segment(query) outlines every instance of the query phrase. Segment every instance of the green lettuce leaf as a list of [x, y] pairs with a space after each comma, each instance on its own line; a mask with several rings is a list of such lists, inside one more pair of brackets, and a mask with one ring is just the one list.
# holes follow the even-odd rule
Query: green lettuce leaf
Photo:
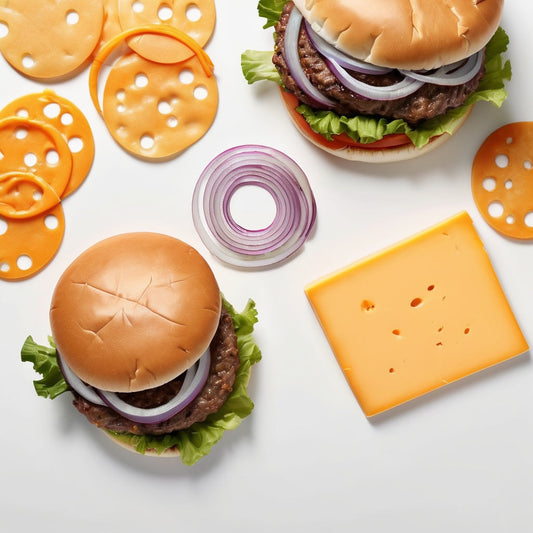
[[[224, 297], [222, 302], [232, 319], [237, 337], [240, 362], [232, 392], [220, 410], [208, 416], [204, 422], [194, 424], [190, 428], [162, 436], [144, 435], [135, 435], [127, 433], [108, 432], [116, 439], [135, 448], [140, 454], [152, 449], [159, 455], [168, 449], [176, 447], [179, 451], [182, 462], [187, 465], [192, 465], [209, 453], [211, 449], [222, 437], [225, 431], [234, 429], [252, 412], [254, 405], [247, 392], [247, 386], [251, 372], [251, 366], [261, 360], [261, 352], [253, 338], [254, 325], [257, 321], [257, 312], [253, 300], [248, 301], [243, 311], [238, 313]], [[32, 337], [27, 337], [21, 351], [21, 360], [32, 362], [36, 371], [42, 375], [43, 379], [33, 382], [38, 395], [53, 399], [67, 390], [68, 386], [61, 373], [57, 360], [57, 354], [53, 339], [49, 337], [50, 347], [41, 346], [34, 342]]]
[[47, 398], [53, 399], [68, 390], [68, 386], [62, 374], [58, 364], [56, 348], [52, 338], [48, 337], [49, 346], [43, 346], [36, 343], [31, 336], [28, 336], [23, 345], [21, 351], [21, 360], [25, 362], [31, 362], [35, 371], [42, 375], [42, 379], [33, 381], [34, 387], [38, 395]]
[[[456, 130], [462, 119], [469, 111], [470, 106], [483, 100], [500, 108], [506, 98], [505, 81], [510, 81], [512, 73], [510, 62], [503, 59], [503, 53], [508, 49], [509, 39], [503, 28], [498, 28], [485, 50], [485, 74], [477, 88], [460, 107], [450, 110], [444, 115], [422, 122], [415, 127], [400, 119], [388, 119], [364, 116], [346, 117], [327, 110], [314, 110], [306, 105], [301, 105], [296, 109], [306, 120], [314, 131], [329, 139], [334, 135], [345, 133], [356, 142], [369, 143], [382, 139], [385, 135], [401, 133], [407, 135], [416, 147], [420, 148], [427, 144], [432, 137], [446, 133], [452, 134]], [[282, 85], [281, 78], [273, 73], [272, 52], [259, 53], [248, 50], [241, 55], [241, 66], [243, 74], [250, 84], [265, 79]]]
[[287, 2], [289, 0], [260, 0], [257, 7], [259, 16], [265, 18], [267, 23], [262, 27], [266, 29], [273, 26], [274, 26], [279, 19], [281, 15], [283, 7]]

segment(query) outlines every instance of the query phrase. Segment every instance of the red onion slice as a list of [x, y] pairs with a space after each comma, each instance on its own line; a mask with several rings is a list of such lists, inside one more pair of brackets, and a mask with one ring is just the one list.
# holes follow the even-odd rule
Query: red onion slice
[[479, 71], [483, 63], [484, 57], [483, 51], [479, 51], [468, 58], [439, 68], [433, 72], [427, 73], [405, 70], [400, 70], [401, 73], [413, 79], [428, 83], [445, 86], [451, 86], [460, 85], [466, 83], [475, 77]]
[[373, 86], [356, 79], [352, 76], [340, 65], [333, 59], [328, 59], [327, 62], [330, 69], [345, 87], [361, 96], [374, 100], [390, 100], [399, 99], [410, 95], [417, 91], [424, 83], [424, 82], [408, 77], [404, 77], [401, 81], [392, 85], [382, 86]]
[[357, 59], [342, 52], [319, 36], [312, 28], [310, 24], [305, 20], [305, 25], [307, 33], [311, 42], [317, 51], [321, 53], [325, 58], [334, 60], [343, 67], [353, 71], [375, 75], [380, 75], [392, 72], [393, 68], [379, 66]]
[[99, 405], [106, 405], [97, 393], [95, 389], [84, 382], [78, 377], [62, 359], [58, 351], [57, 354], [57, 358], [60, 369], [68, 385], [81, 396], [90, 402]]
[[[291, 158], [279, 151], [262, 145], [244, 145], [229, 149], [215, 157], [202, 172], [194, 190], [192, 204], [193, 221], [201, 239], [210, 252], [222, 261], [236, 267], [263, 267], [277, 263], [291, 256], [304, 244], [316, 220], [316, 206], [314, 196], [304, 172]], [[267, 191], [274, 200], [276, 211], [273, 221], [264, 229], [246, 229], [235, 221], [230, 210], [231, 198], [239, 188], [248, 185], [259, 187]]]
[[284, 55], [287, 66], [292, 76], [299, 87], [304, 92], [315, 101], [323, 106], [332, 107], [334, 102], [322, 94], [310, 81], [307, 77], [301, 66], [298, 50], [298, 42], [300, 29], [303, 17], [297, 9], [293, 8], [289, 17], [285, 33]]
[[124, 401], [115, 393], [98, 389], [98, 393], [107, 406], [111, 408], [126, 418], [139, 423], [154, 424], [167, 420], [182, 410], [193, 401], [205, 384], [209, 373], [210, 363], [210, 351], [208, 349], [196, 364], [187, 371], [181, 388], [177, 395], [167, 403], [157, 407], [151, 408], [141, 408], [133, 406]]

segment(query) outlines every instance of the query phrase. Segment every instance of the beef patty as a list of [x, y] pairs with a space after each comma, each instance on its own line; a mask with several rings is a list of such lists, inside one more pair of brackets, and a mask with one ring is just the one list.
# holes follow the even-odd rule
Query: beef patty
[[[219, 325], [210, 346], [211, 352], [210, 372], [204, 387], [195, 399], [184, 409], [166, 421], [154, 424], [145, 424], [137, 423], [125, 418], [110, 408], [92, 403], [75, 393], [73, 404], [79, 412], [85, 415], [90, 422], [101, 428], [123, 433], [160, 435], [187, 428], [196, 422], [201, 422], [210, 414], [218, 411], [231, 393], [239, 363], [237, 340], [231, 317], [223, 307]], [[167, 402], [179, 392], [183, 381], [183, 374], [166, 384], [148, 390], [131, 393], [122, 393], [118, 396], [134, 406], [146, 408], [159, 406]]]
[[[315, 87], [336, 104], [330, 110], [348, 117], [359, 115], [380, 116], [395, 119], [402, 119], [411, 125], [443, 114], [449, 109], [462, 105], [470, 94], [475, 91], [484, 73], [483, 66], [473, 79], [464, 84], [456, 86], [442, 86], [426, 83], [411, 95], [395, 100], [377, 101], [360, 96], [343, 86], [329, 68], [323, 57], [314, 47], [310, 40], [303, 24], [298, 41], [300, 61], [306, 75]], [[286, 89], [297, 97], [300, 101], [315, 109], [321, 107], [302, 91], [291, 76], [284, 57], [284, 41], [288, 18], [294, 6], [293, 2], [287, 2], [284, 7], [281, 17], [275, 27], [276, 39], [273, 62], [279, 72]], [[402, 79], [402, 75], [397, 70], [380, 76], [350, 72], [355, 78], [372, 85], [379, 86], [390, 85]]]

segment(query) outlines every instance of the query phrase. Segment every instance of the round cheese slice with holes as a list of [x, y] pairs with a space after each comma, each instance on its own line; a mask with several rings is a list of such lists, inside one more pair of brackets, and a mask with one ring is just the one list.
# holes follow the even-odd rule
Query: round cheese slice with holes
[[51, 209], [31, 218], [19, 219], [9, 219], [0, 217], [0, 279], [11, 280], [21, 280], [32, 276], [38, 272], [50, 262], [58, 251], [64, 235], [65, 223], [62, 206], [60, 203]]
[[72, 167], [72, 156], [66, 141], [56, 129], [44, 123], [17, 117], [8, 117], [0, 121], [0, 174], [13, 171], [30, 172], [42, 178], [52, 187], [59, 197], [63, 194], [70, 179]]
[[91, 54], [99, 41], [103, 23], [103, 8], [101, 0], [5, 0], [0, 3], [0, 25], [2, 29], [0, 40], [0, 50], [5, 58], [15, 69], [28, 76], [39, 79], [51, 79], [71, 74], [84, 64]]
[[41, 178], [31, 173], [17, 172], [10, 172], [0, 175], [0, 216], [17, 219], [30, 218], [45, 212], [49, 210], [60, 203], [60, 198], [50, 185]]
[[103, 117], [109, 131], [119, 145], [132, 154], [147, 159], [165, 159], [174, 156], [197, 141], [207, 132], [215, 118], [218, 105], [218, 90], [215, 76], [207, 76], [199, 60], [195, 56], [179, 64], [160, 64], [149, 61], [134, 53], [129, 53], [118, 60], [110, 70], [105, 84], [103, 96]]
[[0, 111], [0, 119], [14, 116], [45, 123], [55, 128], [64, 138], [70, 151], [72, 162], [72, 167], [69, 179], [64, 190], [61, 194], [62, 199], [75, 191], [83, 182], [88, 174], [93, 162], [95, 150], [94, 138], [89, 124], [85, 116], [75, 104], [48, 89], [40, 93], [26, 95], [12, 101]]
[[473, 161], [471, 180], [472, 193], [476, 206], [487, 223], [497, 231], [508, 237], [523, 240], [533, 239], [533, 122], [517, 122], [508, 124], [491, 133], [480, 147]]
[[[121, 27], [125, 30], [149, 24], [164, 24], [175, 28], [185, 33], [191, 37], [202, 47], [208, 42], [214, 30], [216, 17], [216, 12], [214, 0], [167, 0], [163, 3], [159, 0], [119, 0], [119, 18]], [[162, 63], [176, 63], [191, 57], [192, 51], [183, 44], [168, 36], [152, 34], [142, 34], [128, 39], [128, 44], [133, 50], [146, 59]]]

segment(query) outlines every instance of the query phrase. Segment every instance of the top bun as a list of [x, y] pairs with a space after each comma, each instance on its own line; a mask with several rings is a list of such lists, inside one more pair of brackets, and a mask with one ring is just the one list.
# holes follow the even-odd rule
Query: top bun
[[493, 35], [499, 25], [504, 0], [293, 0], [296, 6], [317, 34], [340, 50], [356, 58], [381, 66], [414, 70], [436, 68], [465, 58], [482, 49]]
[[118, 392], [135, 392], [166, 383], [193, 365], [207, 348], [218, 326], [221, 309], [221, 298], [219, 288], [210, 267], [197, 251], [185, 243], [169, 236], [155, 233], [128, 233], [105, 239], [82, 253], [66, 270], [59, 280], [52, 297], [50, 312], [51, 329], [58, 351], [69, 367], [84, 381], [100, 389]]

